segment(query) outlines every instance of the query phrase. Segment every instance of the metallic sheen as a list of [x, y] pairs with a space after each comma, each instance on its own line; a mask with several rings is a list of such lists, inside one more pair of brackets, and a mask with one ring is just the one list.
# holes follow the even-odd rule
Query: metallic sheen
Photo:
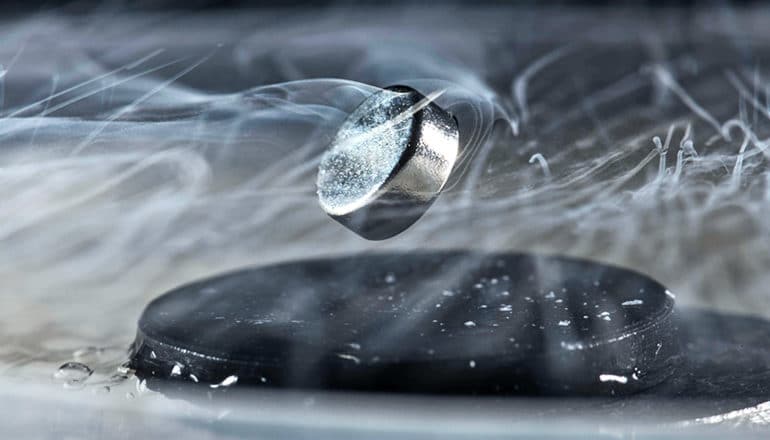
[[354, 110], [341, 126], [320, 163], [317, 181], [319, 204], [332, 218], [366, 239], [381, 240], [397, 235], [413, 224], [427, 211], [446, 183], [458, 155], [459, 137], [457, 122], [451, 115], [416, 90], [405, 86], [393, 86], [371, 95]]

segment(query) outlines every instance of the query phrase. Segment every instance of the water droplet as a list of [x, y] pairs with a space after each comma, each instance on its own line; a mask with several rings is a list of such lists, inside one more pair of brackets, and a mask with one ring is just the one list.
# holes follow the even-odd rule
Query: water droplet
[[569, 320], [562, 320], [558, 322], [559, 327], [560, 326], [569, 326], [571, 321]]
[[450, 297], [454, 296], [456, 294], [453, 291], [449, 290], [444, 290], [442, 293], [443, 296]]
[[641, 305], [643, 304], [643, 300], [637, 299], [633, 300], [631, 300], [623, 302], [622, 305], [623, 306], [630, 306]]
[[470, 360], [469, 362], [469, 366], [470, 368], [474, 368], [476, 367], [476, 363], [475, 360]]
[[387, 284], [391, 284], [395, 283], [397, 279], [396, 278], [395, 274], [388, 272], [385, 276], [385, 281]]
[[512, 305], [506, 304], [500, 306], [499, 311], [507, 312], [511, 312], [512, 310]]
[[476, 325], [477, 324], [473, 321], [466, 321], [464, 324], [465, 327], [475, 327]]
[[63, 381], [70, 385], [76, 385], [84, 382], [93, 374], [93, 370], [88, 366], [82, 363], [76, 362], [68, 362], [59, 367], [59, 368], [54, 374], [54, 378], [57, 380]]

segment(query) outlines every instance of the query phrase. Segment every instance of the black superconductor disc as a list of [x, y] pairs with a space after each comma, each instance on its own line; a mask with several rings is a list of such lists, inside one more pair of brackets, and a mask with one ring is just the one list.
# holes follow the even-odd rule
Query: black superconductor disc
[[662, 285], [648, 277], [629, 270], [583, 260], [526, 254], [486, 254], [467, 252], [438, 252], [415, 254], [377, 254], [292, 262], [234, 272], [179, 287], [152, 301], [141, 315], [131, 363], [138, 376], [157, 381], [183, 381], [207, 384], [232, 383], [291, 388], [461, 394], [627, 394], [655, 385], [673, 373], [678, 349], [672, 317], [674, 298]]

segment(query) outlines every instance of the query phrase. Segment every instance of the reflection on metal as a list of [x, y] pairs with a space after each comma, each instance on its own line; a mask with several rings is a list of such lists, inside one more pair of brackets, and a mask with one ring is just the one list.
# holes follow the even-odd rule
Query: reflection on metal
[[393, 86], [368, 97], [343, 123], [320, 163], [317, 182], [320, 205], [331, 217], [363, 237], [374, 241], [389, 238], [405, 230], [422, 216], [438, 195], [448, 179], [458, 154], [459, 138], [457, 123], [452, 116], [432, 102], [438, 94], [426, 96], [406, 86]]

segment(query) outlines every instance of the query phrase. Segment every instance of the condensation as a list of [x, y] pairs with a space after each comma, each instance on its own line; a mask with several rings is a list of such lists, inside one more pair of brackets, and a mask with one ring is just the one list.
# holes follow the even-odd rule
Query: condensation
[[[178, 284], [232, 268], [281, 260], [398, 249], [463, 248], [552, 252], [597, 259], [646, 272], [677, 292], [677, 302], [768, 316], [770, 177], [767, 167], [770, 115], [766, 10], [606, 10], [601, 12], [478, 9], [446, 13], [421, 8], [392, 14], [324, 10], [280, 16], [266, 11], [209, 17], [103, 13], [86, 19], [49, 13], [5, 24], [0, 31], [1, 94], [0, 155], [0, 324], [0, 372], [42, 382], [84, 347], [127, 347], [134, 335], [136, 318], [148, 300]], [[327, 217], [316, 202], [316, 171], [323, 154], [343, 120], [371, 93], [393, 84], [406, 84], [426, 94], [443, 90], [435, 102], [458, 118], [462, 154], [442, 197], [414, 227], [388, 242], [366, 243]], [[114, 368], [115, 356], [94, 367], [94, 378]]]

